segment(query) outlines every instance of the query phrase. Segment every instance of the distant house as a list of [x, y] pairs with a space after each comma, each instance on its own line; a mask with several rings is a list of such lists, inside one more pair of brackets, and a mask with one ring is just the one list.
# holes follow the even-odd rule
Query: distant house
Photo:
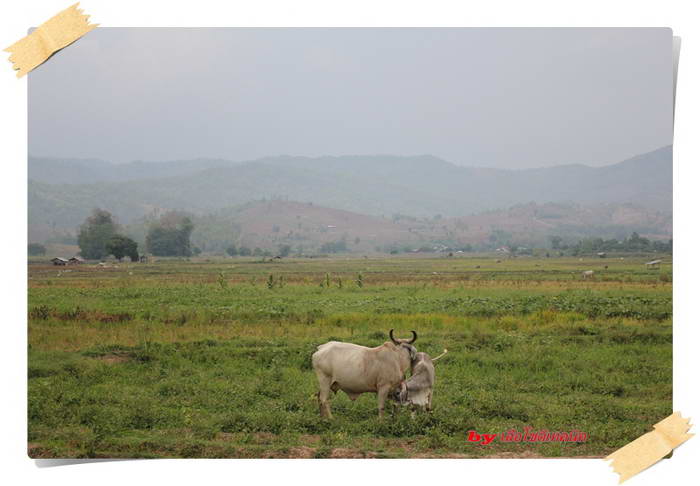
[[51, 262], [55, 265], [63, 266], [67, 265], [68, 261], [67, 259], [59, 257], [56, 257], [51, 260]]
[[145, 255], [141, 255], [139, 258], [140, 263], [147, 263], [148, 261], [148, 257]]
[[645, 264], [647, 268], [658, 268], [662, 260], [658, 259], [660, 260], [654, 260], [650, 261]]
[[598, 251], [597, 256], [600, 258], [606, 258], [606, 252], [599, 252]]
[[69, 264], [80, 264], [85, 263], [85, 261], [82, 257], [78, 256], [71, 257], [68, 261]]

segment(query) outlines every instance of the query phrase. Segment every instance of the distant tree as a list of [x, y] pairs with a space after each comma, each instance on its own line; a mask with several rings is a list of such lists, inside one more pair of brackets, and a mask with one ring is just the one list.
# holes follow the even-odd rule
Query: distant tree
[[289, 256], [289, 255], [291, 251], [291, 245], [287, 244], [285, 244], [279, 246], [278, 251], [279, 256], [285, 257]]
[[106, 248], [107, 254], [111, 254], [120, 261], [126, 256], [129, 256], [132, 262], [139, 260], [139, 255], [137, 249], [137, 243], [130, 238], [122, 235], [113, 235], [107, 243]]
[[358, 245], [360, 242], [361, 241], [359, 237], [355, 237], [354, 242], [355, 245]]
[[263, 256], [263, 250], [259, 247], [255, 247], [253, 250], [252, 255], [255, 256]]
[[346, 240], [342, 239], [334, 242], [327, 242], [322, 245], [320, 249], [320, 253], [335, 253], [344, 252], [348, 250]]
[[250, 256], [251, 254], [252, 253], [250, 248], [243, 246], [239, 248], [239, 255], [244, 256]]
[[191, 256], [192, 254], [190, 239], [194, 226], [189, 216], [173, 211], [162, 216], [159, 221], [152, 224], [149, 228], [146, 238], [146, 245], [150, 253], [157, 256]]
[[631, 236], [626, 240], [626, 245], [629, 250], [641, 250], [648, 249], [650, 245], [650, 241], [646, 238], [642, 238], [637, 232], [633, 232]]
[[229, 246], [225, 250], [227, 254], [232, 257], [237, 256], [239, 253], [238, 249], [233, 244]]
[[89, 259], [100, 259], [108, 254], [106, 246], [109, 241], [117, 232], [117, 225], [108, 211], [100, 209], [94, 209], [92, 213], [81, 226], [78, 235], [78, 243], [82, 257]]
[[203, 250], [196, 246], [192, 248], [192, 254], [196, 256], [201, 254]]
[[638, 233], [634, 232], [627, 238], [621, 241], [614, 239], [603, 240], [602, 238], [592, 238], [580, 240], [577, 244], [572, 247], [572, 255], [589, 254], [595, 252], [617, 251], [630, 252], [672, 252], [672, 241], [665, 243], [661, 241], [652, 241], [639, 235]]
[[46, 247], [44, 245], [37, 243], [30, 243], [28, 246], [28, 253], [30, 256], [34, 256], [45, 255], [46, 251]]
[[563, 241], [562, 237], [558, 236], [550, 236], [549, 239], [550, 240], [551, 248], [555, 250], [560, 249]]
[[489, 236], [489, 242], [496, 246], [503, 246], [509, 244], [512, 237], [512, 234], [503, 230], [497, 229], [493, 230]]

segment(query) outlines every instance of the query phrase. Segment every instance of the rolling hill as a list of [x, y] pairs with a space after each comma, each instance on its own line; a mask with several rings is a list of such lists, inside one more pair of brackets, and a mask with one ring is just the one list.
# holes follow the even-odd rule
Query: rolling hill
[[[283, 245], [289, 245], [294, 252], [313, 253], [323, 252], [324, 245], [331, 244], [356, 253], [388, 252], [394, 249], [406, 251], [444, 246], [457, 248], [470, 246], [475, 249], [484, 249], [509, 244], [530, 247], [546, 247], [550, 236], [563, 236], [569, 242], [588, 237], [598, 237], [622, 239], [635, 232], [652, 239], [667, 239], [671, 237], [672, 221], [670, 214], [647, 209], [639, 206], [614, 204], [589, 206], [555, 203], [518, 205], [505, 210], [495, 210], [457, 218], [421, 218], [399, 215], [390, 218], [367, 215], [325, 207], [311, 203], [277, 200], [253, 201], [234, 208], [226, 208], [194, 218], [193, 245], [207, 252], [223, 253], [230, 244], [276, 251]], [[144, 242], [147, 228], [152, 218], [126, 226], [126, 232], [140, 243]]]
[[[524, 204], [566, 203], [575, 207], [615, 205], [633, 207], [651, 233], [666, 234], [667, 230], [654, 227], [656, 212], [670, 213], [672, 203], [672, 147], [665, 147], [615, 164], [597, 168], [580, 165], [565, 165], [543, 169], [509, 170], [462, 167], [429, 155], [409, 157], [388, 156], [298, 157], [271, 157], [248, 162], [232, 162], [210, 159], [188, 161], [118, 164], [96, 161], [29, 158], [29, 215], [30, 237], [40, 240], [57, 231], [74, 231], [94, 207], [102, 207], [115, 214], [122, 224], [132, 224], [149, 214], [167, 209], [180, 209], [201, 216], [261, 199], [300, 202], [376, 217], [381, 221], [393, 221], [395, 214], [422, 218], [456, 218], [469, 227], [468, 219], [485, 211], [502, 210]], [[591, 228], [607, 225], [608, 219], [594, 219], [587, 222]], [[529, 220], [523, 215], [521, 221], [537, 226], [543, 223]], [[584, 218], [580, 211], [575, 218]]]

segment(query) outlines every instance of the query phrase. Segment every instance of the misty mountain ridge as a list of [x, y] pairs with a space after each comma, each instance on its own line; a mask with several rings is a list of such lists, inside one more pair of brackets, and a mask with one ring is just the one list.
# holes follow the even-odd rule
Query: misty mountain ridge
[[30, 180], [54, 184], [87, 184], [101, 182], [121, 182], [133, 180], [149, 179], [185, 175], [215, 167], [229, 166], [236, 163], [227, 160], [202, 158], [189, 160], [182, 160], [158, 162], [152, 161], [135, 161], [117, 164], [99, 159], [69, 159], [46, 157], [37, 157], [29, 156], [28, 173]]
[[550, 173], [562, 172], [583, 173], [614, 167], [623, 168], [635, 166], [639, 169], [648, 169], [652, 165], [672, 161], [671, 145], [650, 152], [629, 158], [617, 163], [599, 167], [594, 167], [583, 164], [564, 164], [539, 168], [515, 169], [503, 169], [458, 165], [429, 154], [410, 156], [383, 155], [359, 155], [307, 157], [286, 155], [270, 156], [248, 161], [234, 161], [217, 158], [200, 158], [188, 160], [158, 161], [135, 161], [123, 163], [113, 163], [99, 159], [58, 158], [29, 156], [29, 179], [50, 184], [75, 184], [101, 182], [118, 182], [186, 175], [214, 168], [229, 168], [250, 164], [265, 164], [313, 170], [324, 170], [351, 174], [358, 171], [371, 171], [376, 174], [394, 175], [397, 171], [410, 172], [415, 175], [436, 171], [446, 174], [457, 174], [469, 171], [483, 175], [501, 175], [521, 172], [535, 174], [539, 172]]
[[124, 224], [132, 223], [155, 211], [167, 209], [185, 210], [200, 215], [262, 199], [277, 199], [312, 203], [326, 207], [379, 217], [400, 214], [424, 218], [438, 215], [458, 218], [489, 210], [502, 209], [525, 203], [565, 203], [582, 205], [629, 204], [650, 210], [670, 212], [672, 205], [672, 148], [668, 146], [609, 166], [593, 167], [578, 164], [536, 169], [509, 170], [458, 166], [431, 155], [411, 156], [385, 155], [322, 157], [275, 156], [244, 162], [234, 162], [217, 159], [203, 159], [166, 162], [138, 162], [115, 164], [96, 160], [29, 158], [29, 212], [30, 234], [44, 235], [57, 230], [75, 230], [94, 207], [110, 210]]

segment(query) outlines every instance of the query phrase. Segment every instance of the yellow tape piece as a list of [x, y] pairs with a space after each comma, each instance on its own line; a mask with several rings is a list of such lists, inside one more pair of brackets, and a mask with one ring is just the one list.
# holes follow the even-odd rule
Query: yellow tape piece
[[9, 60], [13, 65], [13, 69], [17, 71], [17, 77], [20, 78], [44, 62], [54, 53], [74, 42], [88, 32], [94, 29], [99, 24], [90, 24], [88, 20], [89, 15], [83, 14], [83, 10], [78, 8], [79, 2], [62, 11], [41, 25], [29, 35], [21, 39], [4, 50], [11, 53]]
[[678, 411], [654, 425], [654, 430], [642, 436], [607, 456], [604, 460], [612, 460], [611, 465], [615, 472], [619, 474], [621, 483], [659, 461], [674, 449], [694, 435], [686, 432], [690, 429], [690, 418], [684, 419]]

